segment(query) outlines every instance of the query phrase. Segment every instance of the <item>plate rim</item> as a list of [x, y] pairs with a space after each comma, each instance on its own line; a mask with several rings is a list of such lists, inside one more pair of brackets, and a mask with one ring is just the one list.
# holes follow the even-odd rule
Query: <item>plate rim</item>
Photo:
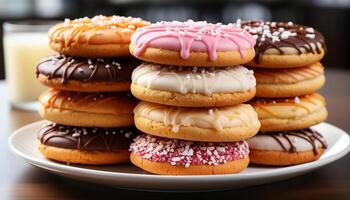
[[277, 168], [274, 169], [272, 174], [268, 171], [260, 172], [256, 172], [249, 174], [244, 174], [240, 173], [236, 174], [203, 175], [187, 175], [183, 176], [169, 175], [143, 174], [139, 174], [124, 172], [115, 172], [92, 169], [82, 168], [77, 167], [44, 160], [27, 155], [19, 150], [13, 145], [13, 141], [16, 136], [20, 132], [22, 132], [30, 127], [46, 122], [48, 120], [38, 120], [40, 121], [33, 122], [15, 130], [8, 138], [8, 146], [12, 153], [21, 158], [27, 161], [28, 163], [44, 169], [49, 170], [47, 169], [58, 171], [65, 174], [69, 174], [77, 172], [81, 175], [86, 175], [106, 177], [112, 177], [129, 178], [136, 179], [141, 178], [144, 180], [157, 180], [161, 181], [168, 180], [184, 180], [191, 179], [191, 181], [199, 181], [203, 180], [210, 181], [219, 179], [222, 180], [248, 179], [255, 178], [258, 176], [261, 178], [268, 177], [273, 177], [283, 175], [296, 173], [318, 168], [328, 164], [337, 160], [349, 153], [350, 149], [350, 137], [348, 133], [342, 129], [334, 125], [330, 124], [326, 122], [320, 123], [326, 126], [330, 126], [331, 128], [336, 129], [341, 133], [343, 138], [344, 136], [347, 140], [347, 143], [345, 147], [335, 154], [329, 157], [311, 162], [297, 165]]

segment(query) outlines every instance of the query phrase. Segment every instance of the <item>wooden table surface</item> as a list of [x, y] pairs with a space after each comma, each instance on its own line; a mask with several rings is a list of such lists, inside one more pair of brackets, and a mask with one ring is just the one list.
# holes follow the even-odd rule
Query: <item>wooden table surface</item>
[[[175, 199], [188, 198], [195, 199], [199, 198], [208, 199], [227, 197], [231, 199], [243, 198], [250, 199], [310, 199], [350, 199], [350, 154], [341, 159], [331, 164], [305, 175], [288, 180], [270, 184], [235, 190], [218, 192], [194, 193], [157, 193], [120, 190], [92, 184], [85, 183], [56, 176], [28, 164], [23, 160], [15, 156], [8, 150], [7, 141], [8, 136], [16, 129], [22, 126], [40, 119], [37, 113], [30, 112], [26, 112], [10, 108], [7, 101], [5, 92], [6, 88], [5, 82], [0, 81], [0, 121], [0, 194], [0, 200], [15, 199], [62, 199], [66, 200], [75, 199], [108, 199], [113, 197], [113, 199], [133, 199], [137, 198], [142, 199]], [[350, 71], [336, 70], [329, 67], [326, 72], [327, 76], [327, 83], [321, 92], [326, 97], [328, 105], [329, 115], [327, 122], [332, 123], [350, 133]]]

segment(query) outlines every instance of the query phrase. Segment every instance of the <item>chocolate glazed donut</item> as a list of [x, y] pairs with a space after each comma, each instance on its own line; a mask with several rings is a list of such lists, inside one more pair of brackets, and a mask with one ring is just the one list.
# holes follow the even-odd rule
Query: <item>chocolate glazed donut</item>
[[[318, 42], [325, 51], [326, 51], [325, 39], [321, 33], [317, 31], [310, 27], [305, 26], [291, 23], [291, 22], [286, 23], [282, 22], [273, 22], [251, 21], [242, 21], [240, 26], [256, 37], [256, 43], [255, 47], [256, 55], [254, 59], [255, 63], [260, 63], [263, 53], [269, 49], [274, 48], [278, 50], [282, 56], [285, 52], [280, 48], [284, 47], [288, 47], [296, 49], [299, 55], [303, 53], [300, 49], [304, 49], [308, 53], [316, 54], [320, 54], [321, 50], [317, 44]], [[282, 31], [288, 31], [288, 37], [284, 37], [283, 34], [276, 34]], [[269, 30], [269, 32], [272, 36], [267, 36], [264, 32], [265, 29]], [[313, 48], [310, 44], [315, 44]]]
[[106, 82], [104, 81], [113, 82], [130, 82], [131, 78], [131, 74], [134, 68], [138, 66], [141, 63], [136, 59], [130, 57], [108, 58], [95, 58], [91, 59], [74, 57], [67, 57], [63, 55], [55, 55], [42, 60], [37, 66], [37, 77], [40, 74], [47, 76], [49, 80], [55, 78], [60, 78], [63, 85], [70, 80], [74, 80], [84, 82]]
[[49, 123], [42, 128], [39, 133], [38, 138], [43, 145], [57, 147], [67, 149], [74, 149], [88, 151], [108, 151], [123, 150], [127, 150], [134, 137], [136, 136], [138, 131], [135, 127], [119, 128], [85, 128], [70, 126], [61, 125], [53, 123]]

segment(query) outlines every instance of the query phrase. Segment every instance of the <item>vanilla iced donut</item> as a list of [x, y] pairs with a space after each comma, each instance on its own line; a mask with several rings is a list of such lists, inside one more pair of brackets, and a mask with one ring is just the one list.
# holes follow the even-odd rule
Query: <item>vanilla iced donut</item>
[[287, 97], [292, 97], [304, 95], [312, 93], [316, 91], [322, 87], [325, 83], [324, 68], [321, 63], [318, 62], [308, 66], [296, 68], [282, 69], [270, 69], [254, 68], [254, 74], [257, 82], [256, 91], [256, 97], [276, 98]]
[[201, 175], [220, 174], [239, 173], [247, 167], [249, 162], [249, 148], [247, 142], [243, 141], [234, 142], [218, 143], [195, 142], [157, 137], [148, 135], [145, 134], [137, 137], [131, 145], [130, 148], [131, 154], [130, 159], [132, 163], [146, 171], [156, 174], [167, 175]]
[[259, 99], [259, 98], [251, 100], [251, 104], [258, 115], [261, 125], [260, 131], [264, 132], [267, 131], [278, 131], [297, 130], [307, 128], [313, 125], [323, 122], [327, 117], [327, 110], [325, 106], [325, 100], [321, 95], [317, 93], [312, 94], [293, 98], [265, 99]]
[[292, 165], [310, 162], [319, 158], [327, 147], [326, 141], [321, 134], [312, 129], [309, 128], [301, 130], [280, 132], [272, 132], [260, 133], [253, 137], [247, 140], [250, 150], [250, 157], [251, 163], [269, 165]]
[[256, 40], [255, 50], [256, 54], [255, 58], [248, 65], [256, 67], [271, 68], [287, 68], [307, 66], [319, 61], [323, 58], [326, 50], [325, 39], [321, 33], [311, 27], [295, 24], [291, 22], [286, 23], [284, 22], [274, 22], [252, 21], [239, 21], [238, 19], [236, 25], [251, 33]]
[[131, 54], [142, 60], [156, 63], [173, 65], [186, 66], [229, 66], [246, 63], [252, 60], [255, 54], [254, 49], [255, 41], [249, 33], [237, 27], [219, 24], [213, 24], [203, 21], [195, 22], [190, 20], [185, 22], [180, 22], [176, 21], [170, 22], [158, 22], [147, 27], [138, 29], [133, 35], [131, 39], [130, 50]]
[[255, 86], [256, 82], [252, 71], [241, 66], [222, 68], [197, 68], [166, 66], [150, 63], [143, 63], [132, 72], [132, 80], [131, 91], [134, 96], [142, 100], [150, 102], [174, 106], [191, 107], [215, 107], [236, 105], [247, 101], [254, 97], [255, 93]]
[[233, 106], [217, 108], [193, 108], [175, 107], [145, 102], [141, 102], [134, 108], [134, 118], [135, 126], [140, 130], [148, 134], [162, 137], [179, 139], [196, 141], [217, 142], [229, 142], [243, 140], [252, 137], [258, 132], [260, 125], [257, 115], [249, 104], [241, 104]]

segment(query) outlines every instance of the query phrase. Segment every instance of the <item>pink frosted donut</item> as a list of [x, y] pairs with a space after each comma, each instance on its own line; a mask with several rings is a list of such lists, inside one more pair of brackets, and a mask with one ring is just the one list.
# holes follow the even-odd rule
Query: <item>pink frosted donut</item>
[[149, 172], [157, 174], [171, 174], [175, 175], [196, 174], [217, 174], [236, 173], [241, 171], [247, 167], [249, 160], [249, 148], [246, 141], [220, 143], [206, 142], [196, 142], [158, 137], [144, 134], [135, 138], [130, 147], [131, 155], [131, 162], [135, 165]]
[[130, 51], [132, 55], [143, 60], [163, 64], [189, 66], [227, 66], [247, 63], [252, 60], [255, 55], [254, 49], [255, 39], [246, 31], [231, 25], [213, 24], [203, 21], [195, 22], [190, 20], [185, 22], [180, 22], [176, 21], [170, 22], [158, 22], [147, 27], [139, 28], [133, 35], [131, 39]]

